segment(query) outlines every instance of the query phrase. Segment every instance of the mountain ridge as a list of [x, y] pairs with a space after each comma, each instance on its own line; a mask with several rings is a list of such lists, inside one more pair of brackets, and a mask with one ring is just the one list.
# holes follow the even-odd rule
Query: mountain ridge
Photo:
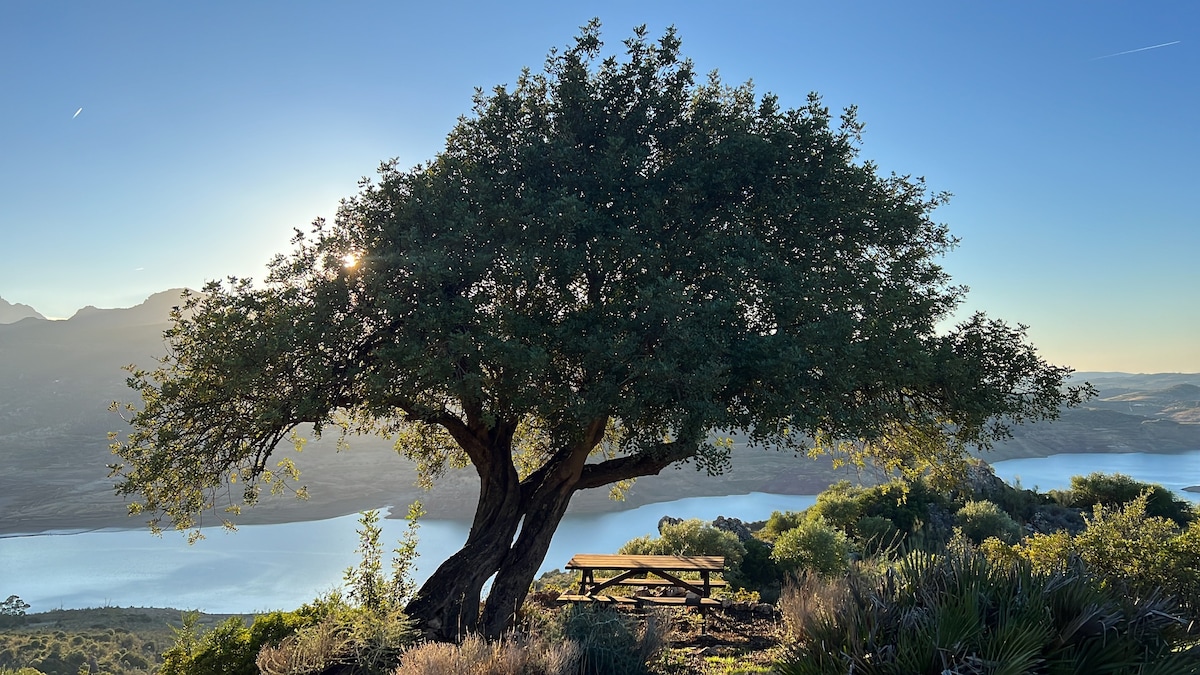
[[0, 296], [0, 324], [9, 324], [18, 322], [27, 319], [45, 320], [46, 318], [31, 306], [20, 303], [11, 303]]

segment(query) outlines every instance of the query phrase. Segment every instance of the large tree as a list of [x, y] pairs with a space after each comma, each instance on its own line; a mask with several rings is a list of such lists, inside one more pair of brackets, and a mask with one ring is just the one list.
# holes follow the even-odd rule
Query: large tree
[[[448, 468], [471, 466], [481, 480], [477, 508], [466, 544], [435, 571], [406, 609], [433, 634], [450, 639], [472, 629], [497, 636], [519, 607], [574, 492], [655, 474], [681, 461], [718, 475], [731, 461], [726, 434], [738, 429], [751, 445], [801, 449], [815, 439], [909, 469], [955, 460], [970, 445], [987, 445], [1016, 420], [1050, 418], [1086, 391], [1063, 387], [1070, 369], [1047, 364], [1025, 340], [1023, 330], [978, 315], [939, 332], [964, 295], [936, 262], [955, 242], [929, 215], [945, 199], [909, 177], [886, 176], [856, 157], [861, 128], [851, 108], [835, 121], [814, 94], [801, 109], [782, 109], [775, 96], [756, 96], [750, 85], [728, 88], [714, 75], [699, 84], [671, 29], [655, 42], [637, 29], [620, 57], [605, 57], [594, 21], [540, 73], [523, 72], [513, 87], [477, 93], [473, 113], [459, 120], [436, 159], [406, 171], [390, 161], [340, 207], [336, 220], [296, 234], [293, 253], [274, 259], [264, 284], [238, 279], [210, 284], [175, 313], [168, 354], [154, 370], [134, 369], [130, 382], [143, 399], [132, 410], [133, 433], [115, 445], [119, 494], [134, 496], [132, 509], [185, 530], [217, 502], [253, 503], [264, 482], [278, 489], [292, 472], [270, 458], [300, 428], [390, 433], [430, 480]], [[481, 588], [495, 574], [485, 609], [480, 613]]]

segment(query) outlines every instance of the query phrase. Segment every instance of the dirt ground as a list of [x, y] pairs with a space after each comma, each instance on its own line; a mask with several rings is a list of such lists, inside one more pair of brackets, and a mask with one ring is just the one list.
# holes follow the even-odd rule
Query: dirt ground
[[694, 610], [673, 612], [672, 632], [669, 645], [653, 668], [653, 672], [663, 675], [704, 674], [720, 674], [742, 672], [767, 672], [780, 654], [783, 631], [781, 622], [776, 613], [767, 614], [745, 609], [709, 610], [706, 622], [701, 622]]

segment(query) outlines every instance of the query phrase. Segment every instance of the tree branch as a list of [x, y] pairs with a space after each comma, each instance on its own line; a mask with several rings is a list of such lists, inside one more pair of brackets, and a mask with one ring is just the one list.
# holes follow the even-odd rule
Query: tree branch
[[699, 449], [697, 445], [687, 445], [680, 443], [669, 443], [656, 446], [653, 452], [643, 453], [622, 457], [584, 466], [580, 479], [576, 485], [577, 490], [603, 486], [620, 480], [656, 474], [671, 464], [695, 456]]

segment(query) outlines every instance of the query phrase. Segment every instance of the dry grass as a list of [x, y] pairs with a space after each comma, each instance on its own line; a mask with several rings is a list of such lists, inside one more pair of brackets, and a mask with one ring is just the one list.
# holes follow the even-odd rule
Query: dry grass
[[787, 636], [794, 640], [800, 641], [806, 639], [812, 626], [832, 621], [851, 599], [849, 587], [845, 577], [839, 577], [827, 579], [814, 574], [801, 576], [795, 583], [786, 585], [777, 604]]
[[542, 637], [526, 639], [509, 639], [490, 643], [477, 636], [470, 636], [460, 644], [428, 643], [407, 650], [393, 675], [555, 675], [577, 672], [581, 654], [578, 645], [569, 641], [552, 642]]

